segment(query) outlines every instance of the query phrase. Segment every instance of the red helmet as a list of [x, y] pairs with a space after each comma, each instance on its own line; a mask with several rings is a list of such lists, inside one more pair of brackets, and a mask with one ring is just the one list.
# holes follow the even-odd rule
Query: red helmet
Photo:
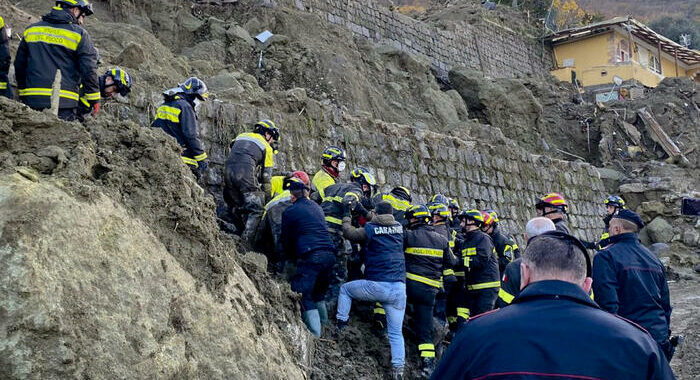
[[568, 206], [567, 202], [563, 196], [559, 193], [549, 193], [539, 198], [535, 206], [538, 209], [544, 209], [545, 207], [549, 207], [557, 209], [564, 213], [568, 213]]
[[481, 211], [481, 212], [483, 219], [483, 225], [484, 227], [488, 227], [492, 225], [495, 221], [495, 220], [492, 214], [486, 211]]
[[292, 173], [292, 177], [295, 177], [301, 180], [306, 186], [310, 186], [310, 181], [309, 177], [307, 173], [303, 171], [296, 171]]

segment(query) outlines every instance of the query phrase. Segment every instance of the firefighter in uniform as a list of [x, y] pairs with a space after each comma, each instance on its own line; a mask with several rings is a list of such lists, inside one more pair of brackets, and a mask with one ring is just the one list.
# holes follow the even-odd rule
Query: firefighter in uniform
[[376, 180], [369, 170], [359, 167], [351, 172], [351, 183], [338, 183], [324, 188], [324, 196], [321, 206], [324, 212], [328, 230], [336, 248], [336, 262], [329, 292], [327, 298], [332, 305], [337, 299], [340, 286], [347, 278], [347, 254], [346, 241], [343, 237], [343, 231], [342, 220], [345, 215], [346, 210], [350, 210], [352, 219], [360, 218], [366, 221], [370, 208], [372, 194], [376, 186]]
[[341, 172], [345, 171], [346, 163], [346, 156], [344, 151], [342, 148], [335, 146], [330, 146], [322, 152], [322, 165], [320, 170], [313, 176], [312, 183], [312, 199], [320, 203], [322, 202], [325, 195], [325, 190], [327, 187], [335, 184]]
[[43, 16], [40, 22], [30, 25], [24, 32], [24, 37], [19, 45], [14, 64], [19, 95], [23, 103], [36, 110], [49, 109], [52, 104], [53, 84], [57, 70], [61, 70], [61, 82], [59, 94], [58, 117], [69, 121], [76, 120], [79, 100], [79, 88], [82, 83], [85, 95], [94, 115], [99, 111], [100, 94], [97, 73], [97, 52], [86, 30], [80, 26], [85, 17], [93, 14], [92, 6], [87, 0], [58, 0], [51, 12]]
[[[122, 96], [126, 96], [130, 93], [132, 85], [132, 80], [130, 75], [123, 69], [117, 67], [109, 70], [104, 74], [98, 78], [100, 92], [101, 98], [105, 99], [110, 98], [116, 94], [120, 94]], [[81, 85], [79, 95], [79, 103], [77, 112], [77, 116], [79, 120], [83, 121], [86, 115], [92, 112], [92, 107], [88, 99], [85, 90], [85, 86]]]
[[454, 266], [457, 261], [453, 254], [455, 246], [455, 238], [448, 224], [451, 222], [451, 213], [447, 206], [439, 203], [431, 203], [427, 206], [431, 213], [432, 219], [432, 229], [447, 239], [450, 250], [452, 256], [451, 265], [446, 265], [443, 269], [443, 287], [437, 295], [436, 300], [435, 315], [441, 322], [447, 322], [446, 310], [447, 304], [447, 294], [449, 294], [452, 287], [457, 281], [455, 275]]
[[482, 231], [488, 234], [492, 239], [498, 259], [499, 269], [499, 273], [503, 273], [508, 264], [520, 256], [519, 248], [512, 238], [503, 234], [500, 230], [498, 223], [500, 221], [496, 212], [492, 210], [481, 211], [484, 219], [484, 224], [482, 228]]
[[548, 193], [538, 199], [535, 206], [538, 216], [543, 216], [553, 221], [557, 230], [565, 233], [570, 234], [568, 226], [563, 216], [568, 212], [568, 204], [564, 197], [558, 193]]
[[451, 215], [450, 222], [450, 226], [453, 231], [457, 231], [461, 230], [460, 222], [458, 216], [461, 210], [460, 206], [457, 200], [453, 198], [448, 198], [448, 203], [449, 201], [448, 207], [450, 211]]
[[281, 274], [284, 269], [286, 261], [286, 257], [283, 245], [281, 240], [282, 216], [283, 212], [291, 205], [291, 195], [289, 189], [291, 182], [295, 179], [300, 179], [305, 186], [310, 187], [310, 181], [307, 173], [300, 171], [294, 171], [291, 176], [285, 178], [282, 191], [274, 197], [265, 205], [260, 230], [257, 235], [259, 239], [259, 244], [266, 246], [261, 250], [267, 253], [268, 261], [268, 267], [277, 274]]
[[157, 108], [156, 118], [150, 125], [155, 128], [160, 128], [169, 135], [175, 138], [180, 146], [184, 149], [181, 155], [181, 159], [190, 168], [198, 179], [208, 167], [207, 155], [199, 138], [197, 119], [194, 106], [195, 99], [204, 100], [208, 97], [207, 87], [202, 81], [195, 77], [191, 77], [177, 87], [163, 91], [164, 103]]
[[408, 223], [404, 217], [405, 212], [411, 207], [412, 198], [410, 190], [408, 188], [401, 186], [396, 186], [388, 193], [378, 193], [373, 198], [373, 203], [377, 204], [382, 201], [390, 203], [393, 207], [395, 220], [402, 224], [402, 226], [406, 227]]
[[463, 230], [463, 241], [459, 248], [462, 262], [465, 272], [465, 286], [460, 290], [461, 295], [457, 300], [457, 310], [458, 324], [464, 323], [471, 316], [478, 315], [493, 309], [500, 286], [498, 264], [491, 238], [479, 228], [483, 227], [484, 219], [479, 209], [462, 211], [459, 216]]
[[604, 203], [606, 208], [606, 215], [603, 219], [605, 226], [604, 232], [602, 234], [598, 243], [595, 248], [598, 250], [601, 250], [609, 244], [609, 224], [611, 219], [620, 211], [625, 209], [625, 201], [620, 197], [616, 195], [611, 195], [606, 198]]
[[270, 120], [263, 120], [254, 124], [252, 132], [245, 132], [238, 135], [231, 143], [231, 150], [225, 165], [224, 176], [224, 199], [231, 210], [236, 225], [241, 233], [241, 238], [244, 244], [249, 247], [253, 246], [257, 229], [262, 217], [264, 203], [271, 193], [271, 186], [270, 182], [274, 165], [274, 155], [276, 151], [273, 146], [279, 141], [280, 133], [274, 122]]
[[431, 214], [428, 208], [423, 205], [415, 205], [405, 212], [405, 218], [408, 222], [407, 228], [404, 232], [404, 249], [406, 256], [406, 284], [407, 302], [413, 306], [413, 329], [415, 334], [422, 363], [422, 371], [425, 376], [429, 376], [435, 366], [435, 347], [433, 338], [434, 332], [432, 321], [436, 297], [442, 286], [443, 269], [454, 266], [455, 260], [449, 248], [448, 239], [430, 228]]
[[10, 27], [6, 25], [4, 20], [0, 15], [0, 96], [4, 96], [11, 99], [13, 98], [8, 74], [11, 62], [10, 44], [11, 36], [11, 31]]

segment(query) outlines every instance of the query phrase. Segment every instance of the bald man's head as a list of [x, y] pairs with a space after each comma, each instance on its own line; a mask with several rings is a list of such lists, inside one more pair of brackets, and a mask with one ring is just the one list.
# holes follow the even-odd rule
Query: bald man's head
[[556, 228], [552, 220], [548, 218], [544, 217], [537, 217], [532, 219], [527, 223], [526, 228], [526, 241], [533, 237], [537, 236], [549, 231], [554, 231]]

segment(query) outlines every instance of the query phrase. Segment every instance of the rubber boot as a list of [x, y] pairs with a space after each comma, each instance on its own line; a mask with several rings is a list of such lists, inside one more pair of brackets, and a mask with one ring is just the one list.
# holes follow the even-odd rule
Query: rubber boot
[[322, 325], [326, 325], [329, 323], [327, 307], [326, 308], [326, 303], [325, 301], [321, 301], [316, 303], [317, 309], [320, 317], [320, 321]]
[[319, 312], [317, 309], [314, 309], [303, 312], [303, 320], [305, 324], [311, 333], [317, 338], [321, 336], [321, 324]]

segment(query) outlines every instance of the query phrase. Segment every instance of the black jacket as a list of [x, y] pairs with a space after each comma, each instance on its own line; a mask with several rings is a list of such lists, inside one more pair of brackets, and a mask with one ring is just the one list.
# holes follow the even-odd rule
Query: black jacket
[[643, 329], [623, 319], [599, 309], [579, 286], [566, 282], [551, 280], [537, 282], [527, 286], [511, 306], [472, 318], [458, 333], [432, 375], [432, 379], [440, 380], [463, 379], [608, 379], [623, 380], [656, 379], [662, 380], [674, 378], [668, 363], [659, 347]]
[[9, 38], [6, 38], [5, 30], [6, 26], [3, 18], [0, 16], [0, 95], [4, 95], [9, 94], [9, 80], [8, 76], [11, 60], [11, 55], [10, 51]]
[[555, 225], [555, 229], [562, 232], [571, 235], [568, 225], [564, 219], [557, 219], [552, 221]]
[[361, 186], [356, 183], [352, 182], [350, 183], [339, 183], [326, 187], [324, 191], [324, 197], [321, 206], [324, 212], [328, 228], [337, 231], [341, 231], [343, 219], [349, 209], [356, 214], [364, 216], [368, 215], [366, 209], [362, 206], [362, 202], [365, 198]]
[[306, 260], [311, 259], [310, 255], [334, 255], [335, 247], [325, 226], [324, 217], [322, 210], [316, 203], [306, 198], [298, 200], [285, 210], [282, 215], [281, 241], [287, 257]]
[[498, 258], [499, 272], [503, 273], [508, 264], [520, 256], [519, 248], [512, 238], [503, 234], [497, 226], [490, 235], [492, 239], [496, 253]]
[[595, 256], [593, 264], [593, 289], [596, 302], [605, 310], [613, 314], [617, 314], [634, 322], [647, 329], [657, 342], [663, 345], [669, 338], [669, 334], [671, 310], [669, 291], [666, 279], [665, 267], [654, 255], [639, 242], [637, 234], [627, 233], [610, 237], [610, 244]]
[[452, 268], [456, 261], [450, 250], [447, 238], [436, 232], [426, 225], [420, 225], [413, 229], [408, 229], [404, 231], [404, 250], [406, 258], [406, 272], [407, 280], [417, 281], [438, 289], [442, 287], [443, 270], [447, 268]]
[[233, 141], [231, 145], [231, 150], [225, 165], [226, 166], [224, 174], [227, 186], [232, 186], [238, 188], [243, 193], [257, 191], [260, 189], [260, 183], [264, 186], [268, 186], [272, 177], [272, 170], [274, 166], [274, 150], [264, 137], [258, 133], [252, 132], [246, 132], [238, 135]]
[[491, 238], [485, 233], [479, 230], [475, 230], [464, 233], [464, 240], [459, 248], [463, 266], [467, 268], [466, 282], [468, 290], [477, 290], [489, 288], [496, 288], [500, 287], [500, 279], [497, 260]]
[[432, 227], [434, 231], [443, 236], [447, 239], [450, 248], [450, 252], [452, 259], [445, 263], [443, 270], [443, 282], [455, 282], [456, 280], [454, 273], [454, 269], [458, 262], [457, 258], [454, 254], [455, 245], [455, 239], [456, 233], [454, 233], [446, 223], [441, 224], [434, 224]]
[[520, 265], [522, 261], [522, 258], [517, 258], [507, 265], [501, 276], [501, 288], [499, 291], [498, 298], [496, 302], [496, 308], [502, 308], [512, 303], [513, 299], [517, 297], [520, 293], [520, 284], [521, 280]]
[[169, 96], [165, 94], [165, 102], [158, 108], [156, 117], [151, 126], [161, 128], [168, 134], [176, 139], [179, 145], [185, 149], [181, 155], [183, 162], [194, 167], [198, 167], [198, 163], [206, 159], [208, 155], [204, 152], [202, 144], [199, 138], [196, 114], [192, 105], [181, 95]]
[[65, 10], [54, 9], [49, 13], [42, 17], [42, 21], [31, 25], [24, 31], [24, 37], [19, 45], [14, 64], [19, 94], [24, 103], [35, 109], [50, 108], [53, 83], [56, 72], [60, 68], [62, 77], [59, 108], [76, 108], [79, 100], [79, 88], [81, 84], [85, 87], [86, 99], [92, 104], [100, 102], [100, 92], [97, 74], [97, 53], [87, 32], [79, 25], [73, 15]]

